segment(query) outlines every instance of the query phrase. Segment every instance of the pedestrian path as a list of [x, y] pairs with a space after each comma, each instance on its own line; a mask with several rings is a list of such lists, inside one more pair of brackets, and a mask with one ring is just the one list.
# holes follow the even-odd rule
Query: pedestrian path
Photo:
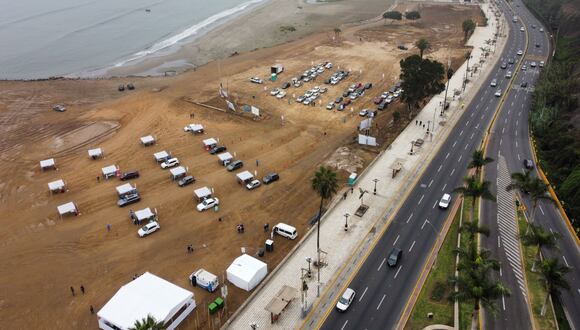
[[[446, 137], [481, 84], [497, 61], [505, 42], [501, 37], [491, 56], [485, 57], [482, 50], [486, 47], [485, 41], [492, 39], [497, 30], [497, 22], [490, 18], [488, 27], [477, 27], [468, 43], [473, 48], [472, 57], [481, 63], [461, 94], [451, 97], [452, 91], [462, 90], [466, 69], [465, 62], [449, 81], [449, 109], [441, 116], [444, 93], [434, 96], [417, 116], [417, 121], [410, 124], [385, 151], [381, 152], [359, 177], [353, 193], [349, 190], [345, 200], [340, 191], [321, 220], [320, 244], [324, 257], [325, 266], [320, 269], [320, 285], [317, 280], [317, 269], [313, 268], [313, 276], [305, 279], [308, 290], [302, 291], [302, 276], [308, 267], [307, 258], [316, 259], [316, 235], [314, 227], [307, 233], [299, 243], [267, 278], [225, 324], [223, 328], [246, 329], [255, 324], [260, 329], [295, 329], [300, 327], [311, 310], [311, 314], [304, 328], [312, 328], [320, 320], [332, 300], [332, 296], [354, 270], [360, 259], [387, 223], [408, 190], [412, 188]], [[303, 294], [289, 304], [280, 316], [277, 322], [272, 324], [270, 314], [265, 308], [284, 284], [295, 288]], [[367, 192], [363, 198], [369, 209], [362, 217], [354, 216], [355, 211], [361, 204], [359, 188]], [[392, 169], [397, 162], [402, 165], [401, 172], [392, 178]], [[411, 154], [411, 141], [425, 140], [420, 147], [414, 147]], [[489, 4], [480, 4], [484, 12], [490, 12]], [[348, 231], [344, 230], [348, 221]], [[314, 192], [311, 198], [317, 198]], [[274, 239], [285, 239], [278, 236]], [[317, 298], [319, 292], [322, 299]]]

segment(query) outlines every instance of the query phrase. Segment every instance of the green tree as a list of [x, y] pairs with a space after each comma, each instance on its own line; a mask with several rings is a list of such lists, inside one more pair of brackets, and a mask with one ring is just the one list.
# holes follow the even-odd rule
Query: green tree
[[410, 12], [406, 12], [405, 15], [406, 19], [413, 20], [415, 20], [421, 18], [421, 16], [419, 12], [417, 11], [408, 11]]
[[428, 59], [423, 59], [418, 55], [412, 55], [400, 61], [401, 72], [400, 77], [402, 81], [402, 88], [406, 91], [402, 95], [403, 101], [407, 104], [409, 111], [416, 108], [421, 101], [427, 97], [437, 94], [445, 89], [444, 78], [445, 71], [443, 65], [436, 61], [432, 61]]
[[470, 241], [475, 243], [476, 242], [475, 237], [475, 235], [480, 234], [487, 236], [489, 236], [490, 231], [488, 227], [483, 225], [479, 225], [479, 220], [477, 219], [472, 220], [474, 221], [467, 222], [460, 227], [460, 230], [469, 234], [469, 239]]
[[530, 218], [530, 224], [534, 224], [535, 216], [537, 207], [540, 200], [544, 200], [553, 202], [554, 201], [548, 193], [548, 186], [539, 178], [535, 176], [532, 176], [531, 171], [527, 170], [523, 175], [521, 172], [516, 172], [511, 174], [512, 182], [506, 188], [506, 190], [510, 191], [514, 189], [518, 189], [524, 193], [529, 195], [532, 201], [532, 210]]
[[[317, 219], [317, 254], [318, 256], [317, 263], [321, 262], [320, 261], [320, 226], [323, 209], [324, 201], [330, 199], [337, 192], [338, 188], [337, 178], [337, 174], [329, 168], [322, 165], [315, 174], [311, 181], [312, 189], [316, 191], [321, 198], [320, 202], [319, 211]], [[320, 270], [321, 266], [318, 265], [318, 282], [320, 282]]]
[[386, 25], [386, 21], [387, 19], [396, 20], [400, 20], [402, 19], [402, 15], [401, 12], [397, 11], [386, 11], [388, 12], [384, 12], [382, 16], [385, 21], [385, 25]]
[[493, 158], [485, 157], [484, 153], [485, 152], [481, 149], [474, 151], [470, 162], [468, 165], [468, 169], [475, 168], [476, 172], [476, 176], [479, 177], [481, 172], [481, 169], [487, 164], [491, 162], [493, 162]]
[[565, 274], [569, 272], [569, 268], [559, 263], [558, 259], [554, 258], [550, 258], [543, 261], [540, 268], [540, 272], [542, 279], [546, 282], [547, 294], [544, 303], [542, 307], [541, 314], [543, 316], [545, 315], [550, 295], [558, 295], [561, 289], [569, 290], [570, 286], [565, 278]]
[[416, 41], [415, 45], [420, 51], [420, 56], [422, 60], [424, 52], [424, 51], [430, 49], [431, 47], [430, 43], [424, 38], [420, 38], [420, 39]]
[[462, 29], [464, 33], [464, 42], [467, 41], [468, 37], [474, 32], [476, 27], [476, 23], [471, 19], [467, 19], [463, 21], [462, 25]]
[[394, 111], [393, 114], [393, 120], [395, 123], [399, 122], [401, 115], [399, 111]]
[[522, 243], [527, 246], [537, 246], [537, 251], [536, 256], [534, 262], [532, 266], [532, 272], [535, 272], [536, 266], [541, 260], [541, 249], [543, 248], [552, 249], [557, 248], [557, 240], [560, 236], [559, 233], [554, 232], [554, 233], [546, 231], [543, 227], [534, 224], [530, 224], [530, 229], [526, 233], [521, 235]]
[[166, 328], [163, 322], [157, 322], [157, 321], [152, 315], [148, 314], [146, 318], [144, 318], [141, 320], [136, 320], [133, 327], [129, 328], [131, 330], [162, 330], [166, 329]]
[[490, 181], [480, 181], [474, 176], [470, 176], [465, 178], [464, 179], [464, 185], [454, 189], [454, 192], [460, 193], [464, 197], [470, 197], [471, 199], [470, 222], [474, 223], [474, 215], [476, 203], [479, 198], [487, 199], [495, 202], [495, 196], [491, 193], [490, 188]]

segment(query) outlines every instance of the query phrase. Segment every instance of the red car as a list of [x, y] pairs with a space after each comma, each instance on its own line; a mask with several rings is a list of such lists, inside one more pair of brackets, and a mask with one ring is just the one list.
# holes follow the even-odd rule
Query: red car
[[346, 106], [349, 106], [347, 105], [351, 104], [352, 100], [350, 99], [346, 99], [343, 104]]
[[379, 96], [374, 98], [373, 102], [378, 105], [379, 104], [381, 103], [383, 99], [381, 98], [383, 97]]
[[358, 89], [362, 87], [363, 86], [362, 83], [358, 82], [356, 85], [355, 89]]

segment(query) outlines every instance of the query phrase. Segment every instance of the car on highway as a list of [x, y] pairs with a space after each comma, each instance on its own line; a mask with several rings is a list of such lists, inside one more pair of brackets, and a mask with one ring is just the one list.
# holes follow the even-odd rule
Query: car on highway
[[543, 68], [545, 63], [543, 62], [545, 61], [540, 61], [539, 63], [539, 67], [542, 68]]
[[139, 178], [139, 172], [136, 170], [131, 170], [133, 171], [128, 171], [121, 174], [120, 179], [122, 181], [131, 180], [129, 179]]
[[535, 46], [536, 48], [540, 48], [541, 44], [540, 43], [536, 43]]
[[176, 158], [171, 158], [167, 160], [166, 161], [161, 163], [160, 165], [162, 169], [165, 169], [173, 167], [179, 165], [179, 160]]
[[263, 80], [258, 77], [251, 77], [250, 80], [250, 82], [257, 84], [262, 84], [263, 82]]
[[522, 50], [518, 50], [517, 55], [522, 56], [523, 55], [523, 51]]
[[152, 221], [144, 226], [138, 230], [138, 233], [139, 237], [144, 237], [153, 233], [160, 229], [160, 226], [158, 222], [156, 221]]
[[534, 167], [533, 161], [530, 159], [525, 159], [524, 162], [524, 167], [527, 169], [533, 169]]
[[506, 69], [507, 67], [507, 63], [503, 62], [500, 67], [502, 68], [500, 69]]
[[529, 85], [528, 84], [526, 81], [522, 81], [521, 85], [519, 85], [523, 88], [525, 88]]
[[250, 182], [251, 183], [246, 184], [246, 188], [249, 190], [252, 190], [260, 186], [261, 184], [260, 180], [255, 179]]
[[387, 263], [389, 267], [395, 267], [398, 263], [402, 257], [402, 250], [399, 248], [395, 247], [391, 252], [387, 260]]
[[125, 195], [121, 198], [119, 199], [117, 203], [119, 207], [123, 207], [137, 202], [140, 201], [140, 195], [136, 192], [131, 194]]
[[270, 173], [265, 176], [264, 176], [263, 180], [262, 180], [265, 185], [266, 183], [266, 185], [279, 180], [279, 176], [278, 173], [274, 172], [273, 172], [271, 173]]
[[541, 27], [539, 31], [541, 32], [544, 32], [544, 29], [542, 28]]
[[491, 87], [497, 87], [497, 80], [495, 79], [493, 79], [490, 84]]
[[525, 29], [522, 25], [522, 27], [520, 27], [520, 31], [523, 32], [525, 31]]
[[336, 309], [340, 312], [344, 312], [347, 310], [354, 300], [356, 293], [353, 289], [349, 288], [347, 288], [339, 299], [336, 305]]
[[494, 95], [497, 97], [501, 97], [502, 94], [502, 90], [501, 89], [497, 89]]
[[442, 197], [440, 201], [439, 202], [439, 207], [442, 209], [447, 209], [449, 206], [451, 202], [451, 195], [446, 193], [442, 196]]
[[521, 70], [523, 71], [527, 70], [527, 66], [526, 65], [522, 65]]
[[514, 64], [515, 63], [514, 58], [509, 58], [508, 61], [509, 64]]
[[197, 210], [200, 212], [214, 207], [215, 206], [219, 205], [219, 199], [217, 198], [207, 198], [197, 205]]
[[506, 72], [505, 78], [510, 79], [512, 76], [512, 71], [507, 71], [507, 74]]
[[180, 187], [184, 187], [195, 182], [196, 181], [194, 177], [190, 175], [191, 176], [186, 176], [182, 178], [182, 179], [178, 181], [178, 186]]
[[236, 160], [227, 165], [226, 169], [231, 172], [232, 171], [236, 170], [243, 167], [243, 162], [240, 160]]
[[213, 154], [217, 154], [225, 151], [228, 149], [224, 146], [216, 146], [210, 150], [209, 153], [213, 155]]
[[533, 60], [530, 64], [530, 67], [535, 68], [537, 65], [538, 64], [534, 61]]

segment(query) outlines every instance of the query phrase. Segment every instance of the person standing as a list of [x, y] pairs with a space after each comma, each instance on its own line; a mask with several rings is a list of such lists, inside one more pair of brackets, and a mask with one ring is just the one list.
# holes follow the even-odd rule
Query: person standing
[[72, 294], [72, 296], [75, 296], [75, 291], [73, 285], [72, 287], [71, 285], [70, 290]]
[[83, 295], [85, 294], [85, 289], [83, 285], [82, 286], [81, 284], [80, 289]]
[[106, 226], [107, 232], [110, 232], [111, 230], [111, 224], [107, 224]]
[[92, 305], [90, 305], [90, 310], [91, 314], [94, 314], [94, 309]]

